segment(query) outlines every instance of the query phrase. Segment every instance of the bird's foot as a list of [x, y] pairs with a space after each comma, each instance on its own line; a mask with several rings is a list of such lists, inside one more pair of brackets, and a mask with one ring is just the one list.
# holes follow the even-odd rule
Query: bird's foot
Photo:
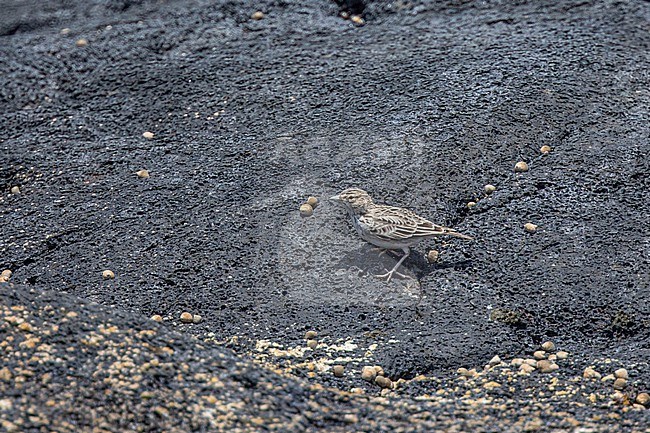
[[375, 275], [375, 277], [382, 279], [382, 278], [386, 278], [386, 282], [390, 282], [390, 279], [391, 281], [393, 275], [395, 274], [403, 278], [409, 279], [413, 278], [409, 276], [401, 273], [394, 269], [384, 274]]

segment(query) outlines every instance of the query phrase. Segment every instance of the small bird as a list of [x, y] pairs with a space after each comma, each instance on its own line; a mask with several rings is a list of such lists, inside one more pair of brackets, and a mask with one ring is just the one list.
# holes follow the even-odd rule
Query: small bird
[[398, 207], [376, 204], [367, 192], [358, 188], [349, 188], [329, 199], [344, 204], [352, 218], [353, 224], [357, 232], [362, 239], [384, 250], [394, 250], [401, 249], [405, 254], [390, 271], [376, 277], [383, 278], [387, 277], [387, 283], [394, 274], [404, 277], [406, 276], [396, 271], [410, 254], [410, 248], [427, 238], [446, 235], [469, 240], [473, 238], [457, 232], [453, 229], [437, 225], [407, 209]]

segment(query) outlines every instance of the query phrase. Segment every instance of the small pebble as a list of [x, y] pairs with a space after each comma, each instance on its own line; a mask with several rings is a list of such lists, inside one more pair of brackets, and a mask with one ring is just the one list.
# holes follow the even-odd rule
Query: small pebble
[[255, 20], [262, 20], [265, 16], [263, 12], [261, 11], [255, 11], [251, 16], [252, 19]]
[[312, 330], [305, 332], [305, 339], [308, 340], [313, 339], [317, 336], [317, 332]]
[[360, 26], [365, 24], [365, 21], [361, 16], [357, 15], [352, 15], [350, 18], [351, 21], [355, 24]]
[[525, 373], [529, 373], [533, 372], [536, 368], [536, 367], [526, 363], [524, 363], [519, 367], [520, 371]]
[[591, 367], [586, 367], [583, 373], [583, 378], [588, 379], [600, 379], [602, 375], [596, 371]]
[[471, 208], [475, 207], [477, 203], [473, 201], [471, 201], [467, 203], [467, 207], [470, 208]]
[[501, 362], [501, 358], [498, 356], [500, 355], [496, 355], [489, 361], [489, 365], [492, 366], [494, 366], [500, 364]]
[[615, 370], [614, 374], [616, 378], [629, 379], [629, 376], [627, 370], [623, 368], [622, 368]]
[[153, 133], [149, 131], [145, 131], [142, 135], [145, 139], [152, 139], [154, 138], [154, 134]]
[[61, 35], [68, 35], [71, 31], [71, 29], [67, 28], [63, 28], [60, 32]]
[[10, 191], [11, 193], [12, 194], [17, 195], [21, 193], [20, 188], [17, 186], [13, 186]]
[[144, 169], [136, 172], [136, 175], [140, 178], [149, 178], [150, 176], [148, 170]]
[[102, 273], [102, 277], [105, 279], [114, 279], [115, 277], [115, 275], [113, 271], [109, 270], [104, 270]]
[[494, 185], [488, 184], [484, 186], [484, 190], [486, 194], [490, 194], [496, 191], [496, 187]]
[[546, 357], [547, 356], [545, 351], [539, 350], [541, 351], [536, 351], [533, 353], [533, 357], [538, 360], [545, 359]]
[[619, 391], [616, 391], [610, 396], [612, 400], [619, 404], [624, 404], [627, 402], [627, 398], [625, 394]]
[[154, 321], [159, 322], [159, 323], [163, 321], [163, 320], [162, 316], [156, 314], [152, 316], [151, 317], [150, 319]]
[[0, 276], [4, 277], [8, 279], [11, 278], [12, 274], [12, 271], [8, 269], [4, 269], [0, 275]]
[[333, 368], [333, 373], [335, 377], [343, 377], [344, 373], [344, 366], [342, 365], [334, 365]]
[[568, 358], [569, 353], [565, 351], [558, 351], [556, 354], [556, 355], [559, 360], [563, 360]]
[[525, 363], [531, 366], [536, 367], [537, 363], [537, 361], [536, 359], [532, 359], [528, 358], [530, 359], [525, 359], [524, 362]]
[[475, 369], [471, 369], [469, 370], [465, 368], [462, 367], [457, 370], [457, 372], [458, 374], [464, 377], [469, 378], [473, 377], [477, 375], [477, 371]]
[[316, 197], [310, 196], [305, 203], [311, 206], [314, 210], [318, 205], [318, 200]]
[[501, 384], [495, 381], [490, 381], [484, 384], [483, 383], [483, 387], [489, 390], [490, 390], [501, 387]]
[[374, 366], [375, 371], [377, 375], [381, 375], [381, 376], [385, 375], [383, 368], [380, 366]]
[[647, 406], [650, 404], [650, 394], [643, 392], [644, 393], [639, 393], [636, 397], [636, 402], [642, 405]]
[[193, 321], [193, 316], [191, 313], [187, 312], [183, 312], [180, 316], [180, 321], [183, 323], [192, 323]]
[[610, 381], [614, 381], [616, 378], [613, 374], [609, 374], [607, 375], [602, 377], [601, 381], [604, 382]]
[[558, 365], [548, 360], [541, 360], [537, 362], [537, 369], [538, 369], [543, 373], [549, 373], [559, 369]]
[[306, 203], [304, 204], [302, 204], [299, 209], [300, 211], [300, 216], [303, 217], [309, 217], [313, 215], [313, 207]]
[[427, 255], [427, 261], [430, 263], [434, 263], [438, 261], [440, 253], [436, 250], [430, 250]]
[[313, 350], [314, 350], [317, 348], [318, 344], [317, 340], [312, 339], [308, 339], [310, 340], [307, 340], [307, 346]]
[[375, 381], [376, 384], [383, 388], [387, 389], [392, 387], [392, 382], [389, 378], [382, 376], [376, 376]]
[[521, 161], [517, 163], [516, 164], [514, 168], [515, 172], [525, 172], [529, 170], [528, 164], [526, 162], [522, 161]]
[[202, 316], [198, 314], [194, 314], [192, 317], [192, 322], [196, 324], [200, 323], [202, 320]]
[[521, 358], [515, 358], [511, 360], [510, 364], [516, 367], [517, 367], [521, 366], [524, 362], [525, 361]]
[[88, 40], [84, 38], [81, 38], [76, 41], [76, 46], [79, 47], [86, 47], [88, 44]]
[[552, 150], [550, 146], [546, 145], [545, 145], [540, 148], [540, 152], [545, 155], [547, 155]]
[[377, 374], [374, 367], [372, 366], [364, 366], [362, 370], [361, 376], [363, 380], [365, 380], [369, 382], [373, 382], [376, 378]]
[[358, 416], [354, 414], [345, 414], [343, 417], [344, 422], [348, 424], [355, 424], [359, 422]]
[[556, 347], [554, 343], [550, 341], [545, 341], [541, 346], [542, 349], [547, 352], [551, 352], [555, 351]]
[[18, 329], [28, 332], [33, 332], [34, 330], [33, 326], [29, 323], [27, 322], [23, 322], [18, 325]]
[[537, 225], [530, 223], [526, 223], [524, 226], [524, 228], [527, 232], [532, 233], [536, 232], [537, 228]]
[[623, 378], [618, 378], [614, 381], [613, 388], [617, 390], [621, 390], [625, 388], [627, 384], [627, 380]]

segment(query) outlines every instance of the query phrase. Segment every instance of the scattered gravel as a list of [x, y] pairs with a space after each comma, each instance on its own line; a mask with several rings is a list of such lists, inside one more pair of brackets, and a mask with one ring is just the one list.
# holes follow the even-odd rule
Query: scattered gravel
[[615, 371], [614, 374], [616, 378], [629, 379], [628, 371], [624, 368], [620, 368]]
[[352, 15], [350, 18], [351, 21], [356, 25], [361, 26], [365, 24], [365, 20], [361, 17], [357, 15]]
[[550, 341], [545, 341], [541, 346], [542, 350], [546, 351], [547, 352], [554, 352], [556, 348], [555, 344], [554, 343]]
[[638, 394], [635, 401], [640, 404], [646, 406], [650, 406], [650, 396], [647, 392], [643, 392]]
[[391, 380], [389, 378], [382, 376], [376, 376], [374, 382], [379, 386], [382, 388], [391, 388], [393, 384]]
[[427, 261], [430, 263], [436, 263], [439, 259], [439, 255], [440, 255], [439, 251], [435, 250], [430, 250], [427, 254]]
[[7, 269], [4, 269], [0, 275], [0, 282], [5, 282], [9, 281], [12, 275], [13, 274], [11, 270]]
[[533, 354], [533, 357], [538, 360], [544, 359], [547, 357], [547, 353], [545, 351], [541, 350], [537, 351], [536, 350]]
[[313, 215], [313, 209], [311, 205], [304, 203], [306, 204], [302, 204], [299, 209], [301, 217], [309, 217]]
[[[408, 379], [391, 380], [380, 365], [363, 365], [361, 376], [345, 376], [343, 364], [327, 364], [343, 355], [353, 363], [367, 361], [379, 347], [332, 340], [323, 342], [323, 351], [315, 358], [299, 348], [282, 349], [277, 343], [259, 342], [250, 363], [211, 343], [171, 331], [137, 315], [98, 306], [61, 293], [37, 291], [5, 284], [0, 290], [0, 343], [8, 355], [0, 369], [0, 396], [0, 409], [4, 431], [40, 431], [47, 421], [48, 430], [65, 433], [90, 432], [100, 424], [105, 432], [147, 429], [153, 431], [229, 431], [252, 432], [263, 429], [271, 431], [479, 431], [543, 431], [544, 425], [555, 432], [572, 431], [579, 425], [584, 431], [602, 433], [611, 431], [640, 432], [647, 426], [645, 412], [650, 396], [620, 377], [613, 386], [623, 391], [612, 393], [612, 384], [580, 378], [579, 367], [585, 360], [537, 361], [538, 371], [522, 358], [507, 360], [494, 356], [485, 370], [460, 368], [452, 379], [421, 375]], [[624, 368], [610, 359], [595, 362], [600, 368], [615, 367], [619, 376]], [[50, 364], [54, 362], [65, 374], [52, 374]], [[147, 412], [156, 416], [142, 418]], [[101, 405], [95, 400], [101, 394]]]
[[361, 378], [364, 380], [369, 382], [373, 382], [375, 379], [377, 375], [377, 373], [374, 367], [372, 366], [366, 366], [362, 368]]
[[541, 360], [537, 362], [537, 366], [536, 366], [539, 371], [543, 373], [549, 373], [559, 369], [559, 366], [553, 362], [549, 360]]
[[536, 225], [532, 223], [526, 223], [525, 225], [524, 223], [524, 228], [527, 232], [532, 233], [536, 232], [537, 230], [537, 225]]
[[569, 353], [565, 351], [559, 351], [556, 353], [557, 359], [562, 360], [567, 359], [569, 355]]
[[519, 161], [521, 162], [517, 162], [514, 168], [515, 172], [525, 172], [529, 170], [529, 167], [527, 163], [523, 161]]
[[601, 379], [602, 375], [596, 371], [596, 370], [591, 367], [587, 367], [584, 371], [583, 376], [585, 379]]
[[616, 378], [613, 384], [614, 389], [619, 390], [623, 390], [627, 385], [627, 380], [622, 378]]

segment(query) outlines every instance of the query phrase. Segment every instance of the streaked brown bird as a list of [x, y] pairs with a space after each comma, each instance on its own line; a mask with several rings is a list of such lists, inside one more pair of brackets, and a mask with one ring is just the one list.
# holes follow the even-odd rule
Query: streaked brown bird
[[393, 273], [406, 278], [406, 276], [396, 271], [410, 254], [410, 249], [424, 239], [440, 236], [451, 236], [469, 240], [473, 239], [456, 231], [456, 230], [435, 224], [410, 210], [404, 208], [375, 204], [367, 192], [358, 188], [349, 188], [334, 196], [329, 199], [344, 204], [352, 218], [352, 222], [357, 232], [362, 239], [384, 250], [402, 250], [405, 254], [389, 272], [376, 276], [382, 278], [387, 277], [387, 281], [391, 280]]

